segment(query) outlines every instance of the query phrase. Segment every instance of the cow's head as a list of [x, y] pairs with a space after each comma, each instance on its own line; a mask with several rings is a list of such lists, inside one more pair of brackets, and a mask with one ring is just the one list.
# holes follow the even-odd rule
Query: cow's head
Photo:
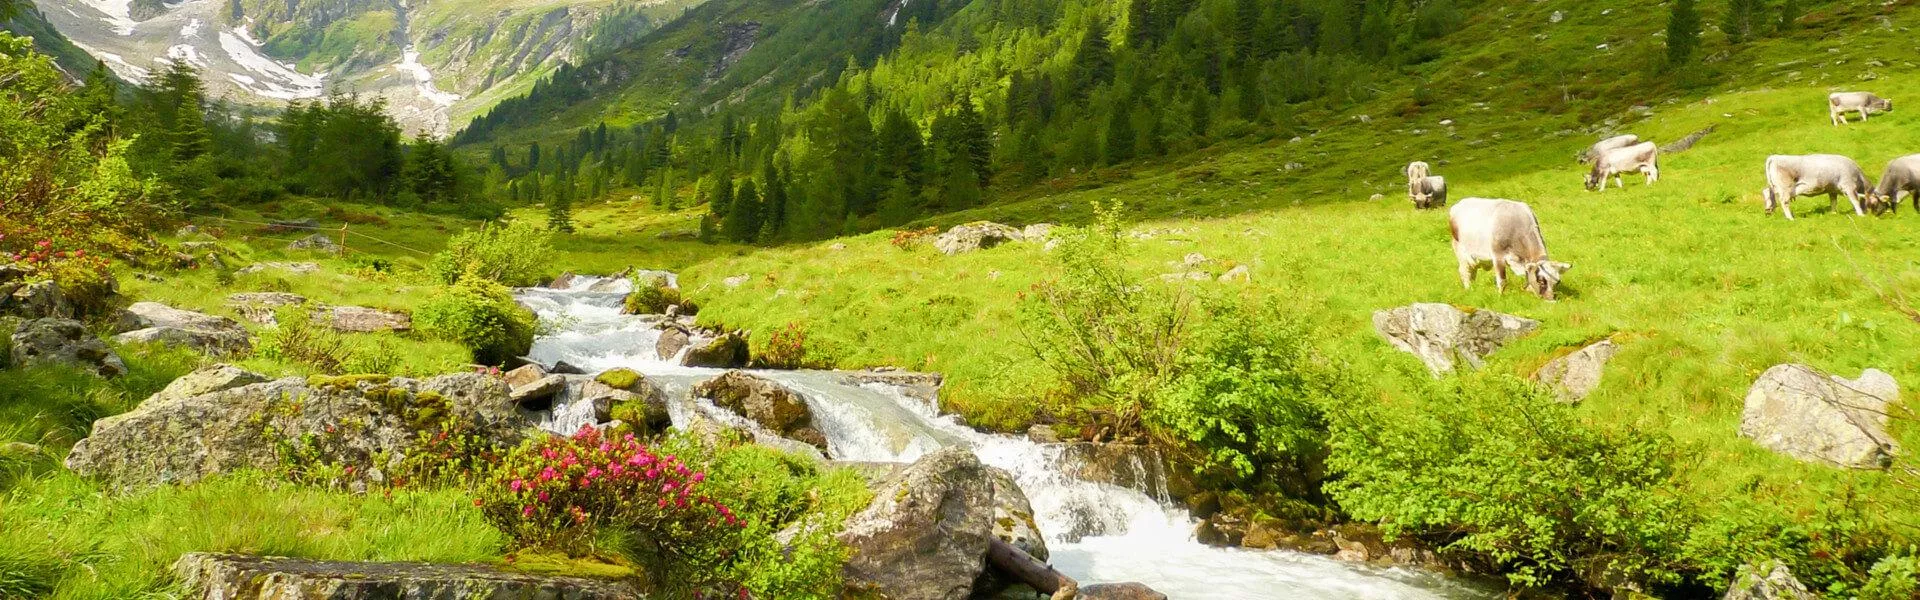
[[1892, 100], [1883, 98], [1882, 99], [1878, 99], [1872, 103], [1875, 110], [1886, 112], [1891, 112], [1893, 108]]
[[1601, 169], [1597, 165], [1585, 177], [1583, 182], [1586, 189], [1590, 191], [1597, 191], [1604, 187], [1606, 179]]
[[1547, 260], [1526, 264], [1523, 269], [1528, 290], [1545, 300], [1554, 301], [1556, 288], [1565, 272], [1571, 269], [1571, 264]]
[[1877, 214], [1894, 209], [1896, 205], [1896, 200], [1892, 195], [1888, 195], [1876, 190], [1871, 190], [1866, 193], [1865, 198], [1866, 209], [1870, 212]]

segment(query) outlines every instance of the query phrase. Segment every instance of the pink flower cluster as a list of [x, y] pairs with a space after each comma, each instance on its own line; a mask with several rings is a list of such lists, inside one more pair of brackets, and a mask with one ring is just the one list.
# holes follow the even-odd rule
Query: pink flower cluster
[[684, 532], [718, 526], [743, 527], [745, 523], [729, 508], [701, 493], [707, 474], [692, 468], [673, 455], [658, 455], [631, 434], [610, 438], [591, 427], [584, 427], [571, 437], [552, 437], [520, 447], [508, 455], [492, 473], [476, 501], [493, 523], [529, 544], [544, 545], [590, 534], [591, 528], [607, 522]]

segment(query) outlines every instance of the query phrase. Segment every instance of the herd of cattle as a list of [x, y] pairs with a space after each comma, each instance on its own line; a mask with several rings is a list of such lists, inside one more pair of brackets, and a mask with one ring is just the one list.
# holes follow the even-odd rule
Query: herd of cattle
[[[1560, 279], [1572, 265], [1550, 260], [1537, 218], [1526, 203], [1503, 199], [1465, 198], [1449, 209], [1449, 227], [1462, 285], [1470, 290], [1475, 273], [1482, 268], [1492, 268], [1497, 288], [1503, 293], [1509, 270], [1523, 279], [1527, 290], [1551, 302]], [[1916, 212], [1920, 212], [1920, 153], [1891, 160], [1876, 188], [1854, 160], [1837, 154], [1769, 155], [1764, 164], [1766, 186], [1761, 193], [1766, 214], [1771, 215], [1777, 206], [1790, 221], [1793, 217], [1789, 205], [1792, 198], [1827, 194], [1832, 211], [1840, 195], [1849, 199], [1856, 215], [1896, 210], [1902, 193], [1912, 197]], [[1611, 177], [1617, 187], [1624, 188], [1623, 174], [1638, 172], [1649, 185], [1659, 180], [1659, 146], [1630, 134], [1600, 140], [1578, 156], [1580, 163], [1592, 165], [1584, 183], [1589, 191], [1603, 191]], [[1417, 209], [1437, 208], [1448, 204], [1446, 179], [1432, 173], [1428, 163], [1415, 161], [1404, 168], [1410, 198]], [[1838, 92], [1828, 96], [1829, 116], [1835, 127], [1849, 122], [1847, 114], [1857, 112], [1864, 123], [1870, 112], [1891, 112], [1892, 102], [1869, 92]]]

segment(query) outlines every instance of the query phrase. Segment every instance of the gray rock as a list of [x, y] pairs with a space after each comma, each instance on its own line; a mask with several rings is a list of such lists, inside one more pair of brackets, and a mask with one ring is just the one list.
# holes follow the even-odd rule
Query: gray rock
[[252, 292], [231, 294], [227, 299], [227, 307], [235, 311], [248, 321], [263, 325], [272, 325], [277, 324], [276, 312], [280, 309], [291, 306], [301, 306], [309, 303], [309, 299], [296, 294], [281, 292]]
[[1058, 435], [1050, 425], [1042, 424], [1036, 424], [1029, 427], [1026, 434], [1029, 441], [1043, 444], [1060, 443], [1061, 441]]
[[1377, 311], [1372, 315], [1376, 331], [1394, 346], [1419, 358], [1436, 377], [1451, 372], [1461, 365], [1477, 368], [1483, 364], [1483, 359], [1508, 342], [1528, 334], [1539, 327], [1538, 321], [1487, 310], [1463, 311], [1451, 305], [1435, 303], [1422, 303], [1388, 310]]
[[1552, 388], [1561, 401], [1571, 403], [1580, 401], [1598, 387], [1606, 365], [1619, 349], [1611, 340], [1602, 340], [1568, 355], [1553, 360], [1544, 365], [1534, 374], [1534, 378]]
[[725, 278], [722, 282], [724, 286], [730, 289], [737, 288], [751, 281], [751, 275], [741, 274]]
[[1866, 369], [1858, 379], [1850, 380], [1823, 373], [1805, 365], [1785, 364], [1768, 369], [1751, 387], [1745, 399], [1739, 434], [1773, 451], [1804, 461], [1857, 469], [1885, 469], [1900, 449], [1886, 431], [1888, 405], [1899, 398], [1898, 384], [1890, 375], [1875, 369]]
[[691, 347], [687, 351], [682, 363], [686, 366], [721, 368], [738, 368], [747, 366], [750, 359], [750, 352], [745, 335], [738, 332], [727, 332], [712, 338], [694, 340]]
[[537, 364], [527, 364], [506, 372], [503, 376], [504, 383], [511, 389], [521, 388], [549, 376], [547, 369]]
[[1777, 561], [1768, 561], [1762, 564], [1743, 566], [1722, 600], [1818, 600], [1818, 596], [1811, 592], [1793, 576], [1787, 567]]
[[339, 562], [195, 552], [184, 555], [173, 565], [173, 572], [193, 598], [216, 599], [353, 600], [382, 600], [402, 598], [426, 600], [503, 599], [585, 600], [639, 600], [646, 597], [626, 583], [611, 580], [528, 574], [489, 566], [394, 562]]
[[77, 312], [54, 281], [39, 281], [23, 283], [16, 282], [0, 284], [0, 314], [27, 319], [58, 318], [74, 318]]
[[174, 308], [155, 302], [141, 302], [130, 306], [122, 316], [119, 327], [125, 330], [113, 339], [119, 343], [162, 343], [167, 345], [188, 347], [211, 355], [239, 355], [252, 351], [250, 334], [240, 323], [228, 318]]
[[804, 398], [779, 383], [742, 371], [734, 370], [696, 385], [691, 392], [696, 396], [712, 400], [716, 406], [735, 412], [765, 429], [780, 436], [809, 444], [823, 450], [827, 448], [826, 437], [814, 425], [811, 412]]
[[1006, 225], [984, 221], [980, 221], [956, 226], [935, 238], [934, 247], [944, 255], [952, 255], [991, 248], [1006, 242], [1016, 242], [1024, 239], [1022, 231]]
[[254, 274], [269, 271], [283, 271], [295, 275], [317, 273], [320, 269], [316, 263], [306, 262], [264, 262], [250, 265], [235, 272], [240, 275]]
[[1219, 276], [1217, 280], [1221, 282], [1246, 282], [1250, 281], [1250, 268], [1246, 265], [1237, 265]]
[[80, 322], [61, 318], [42, 318], [22, 322], [10, 337], [11, 356], [9, 360], [13, 366], [27, 366], [64, 364], [83, 368], [99, 376], [110, 378], [124, 375], [127, 371], [125, 364], [104, 342], [92, 336]]
[[549, 402], [566, 388], [566, 378], [562, 375], [547, 375], [527, 384], [510, 388], [509, 398], [514, 404], [521, 405], [538, 404], [544, 402]]
[[662, 329], [656, 342], [656, 355], [661, 360], [671, 360], [690, 344], [691, 336], [686, 329], [675, 326], [667, 326]]
[[[1049, 551], [1035, 520], [1030, 502], [1011, 474], [1001, 469], [989, 466], [987, 470], [993, 485], [993, 536], [1043, 563], [1049, 558]], [[974, 585], [974, 598], [998, 593], [1020, 582], [1003, 574], [997, 569], [989, 568], [984, 571]]]
[[318, 252], [328, 254], [341, 254], [345, 249], [337, 243], [331, 235], [323, 233], [316, 233], [295, 241], [286, 246], [286, 250], [301, 250]]
[[994, 482], [986, 467], [966, 448], [949, 448], [926, 456], [880, 484], [870, 505], [849, 519], [838, 538], [853, 550], [842, 571], [850, 591], [896, 600], [962, 600], [970, 596], [974, 583], [985, 567], [985, 554], [992, 536]]
[[570, 289], [574, 281], [579, 276], [569, 270], [551, 281], [546, 287], [554, 289], [562, 289], [560, 290]]
[[1087, 585], [1080, 588], [1076, 597], [1080, 600], [1167, 600], [1168, 596], [1158, 592], [1143, 584], [1135, 582], [1109, 583]]
[[148, 398], [145, 402], [167, 402], [245, 386], [268, 381], [263, 375], [225, 364], [218, 364], [199, 369], [177, 378], [161, 391]]
[[1049, 240], [1053, 234], [1053, 230], [1056, 226], [1049, 223], [1041, 223], [1029, 225], [1022, 229], [1021, 234], [1023, 241], [1034, 242]]
[[355, 333], [367, 333], [385, 331], [405, 332], [411, 330], [411, 317], [404, 313], [357, 306], [334, 306], [322, 310], [323, 319], [336, 331]]
[[67, 468], [120, 489], [191, 483], [212, 475], [246, 469], [272, 470], [283, 465], [286, 440], [302, 440], [307, 446], [301, 460], [353, 468], [338, 483], [355, 490], [387, 479], [430, 431], [456, 424], [500, 448], [518, 443], [532, 425], [512, 410], [504, 384], [474, 372], [437, 377], [424, 381], [401, 378], [280, 379], [187, 396], [155, 395], [130, 412], [95, 421], [91, 436], [77, 444], [66, 459]]
[[1049, 446], [1058, 450], [1057, 459], [1065, 471], [1080, 479], [1135, 490], [1156, 498], [1183, 497], [1190, 493], [1191, 483], [1182, 476], [1185, 471], [1171, 465], [1167, 457], [1152, 446], [1134, 444], [1087, 442], [1070, 442]]

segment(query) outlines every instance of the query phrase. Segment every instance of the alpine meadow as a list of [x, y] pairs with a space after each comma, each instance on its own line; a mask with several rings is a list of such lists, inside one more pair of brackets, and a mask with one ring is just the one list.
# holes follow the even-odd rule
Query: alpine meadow
[[1434, 600], [1514, 598], [1920, 600], [1920, 434], [1910, 390], [1920, 384], [1920, 125], [1920, 2], [1827, 0], [435, 0], [373, 2], [0, 0], [0, 599], [1083, 599]]

